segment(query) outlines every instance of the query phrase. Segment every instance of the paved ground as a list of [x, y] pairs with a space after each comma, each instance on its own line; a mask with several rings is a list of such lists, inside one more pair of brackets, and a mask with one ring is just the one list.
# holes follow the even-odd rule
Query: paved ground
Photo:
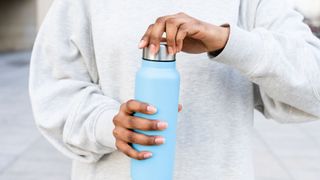
[[[44, 140], [38, 132], [33, 123], [30, 106], [28, 101], [27, 84], [29, 55], [27, 52], [13, 55], [0, 55], [0, 141], [0, 180], [68, 180], [70, 172], [70, 161], [55, 150]], [[254, 158], [257, 180], [320, 180], [320, 122], [297, 125], [280, 125], [271, 120], [265, 120], [258, 112], [255, 124], [256, 129], [254, 133]]]
[[46, 142], [38, 132], [33, 122], [28, 96], [27, 83], [28, 73], [29, 53], [20, 53], [22, 54], [10, 55], [0, 55], [0, 85], [0, 148], [0, 180], [65, 180], [69, 179], [70, 161], [51, 147], [51, 145]]

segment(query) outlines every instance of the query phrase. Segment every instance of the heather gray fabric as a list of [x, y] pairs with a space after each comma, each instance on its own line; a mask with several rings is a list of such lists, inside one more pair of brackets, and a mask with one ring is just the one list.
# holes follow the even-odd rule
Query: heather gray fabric
[[141, 51], [137, 49], [138, 42], [149, 24], [153, 23], [157, 17], [182, 11], [201, 20], [218, 25], [228, 23], [231, 27], [230, 38], [226, 47], [217, 57], [210, 57], [205, 54], [192, 55], [182, 53], [178, 55], [177, 67], [181, 74], [181, 95], [180, 100], [184, 107], [183, 111], [179, 116], [175, 176], [176, 180], [208, 179], [213, 180], [254, 180], [251, 153], [251, 133], [253, 126], [253, 111], [255, 107], [264, 113], [266, 117], [275, 119], [281, 122], [300, 122], [316, 120], [320, 118], [320, 42], [312, 34], [306, 25], [302, 23], [302, 17], [283, 1], [273, 0], [229, 0], [175, 1], [163, 0], [159, 1], [143, 0], [136, 1], [122, 0], [56, 0], [53, 5], [38, 35], [33, 52], [30, 74], [30, 94], [36, 123], [42, 133], [55, 147], [73, 160], [72, 180], [130, 180], [130, 159], [116, 150], [112, 133], [113, 126], [112, 119], [117, 112], [121, 103], [133, 98], [134, 88], [134, 76], [141, 62]]

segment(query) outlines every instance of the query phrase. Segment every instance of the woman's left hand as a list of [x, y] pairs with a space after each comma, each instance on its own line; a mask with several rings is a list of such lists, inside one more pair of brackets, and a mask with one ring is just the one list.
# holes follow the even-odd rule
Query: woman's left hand
[[[160, 17], [157, 19], [155, 23], [150, 25], [141, 40], [139, 44], [139, 48], [143, 48], [149, 46], [150, 50], [154, 53], [158, 52], [160, 43], [162, 41], [166, 41], [168, 46], [168, 50], [170, 54], [173, 54], [181, 51], [189, 53], [198, 53], [211, 52], [220, 50], [224, 48], [227, 42], [230, 33], [229, 27], [224, 27], [218, 26], [201, 21], [189, 16], [184, 13], [179, 13], [177, 14]], [[165, 31], [166, 35], [165, 40], [162, 36]]]

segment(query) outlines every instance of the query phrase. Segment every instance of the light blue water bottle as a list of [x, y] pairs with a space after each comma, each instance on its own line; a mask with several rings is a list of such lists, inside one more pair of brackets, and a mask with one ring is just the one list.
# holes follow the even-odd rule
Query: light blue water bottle
[[145, 118], [166, 121], [168, 124], [168, 129], [161, 131], [135, 131], [148, 135], [158, 135], [165, 138], [165, 143], [158, 146], [146, 146], [135, 144], [133, 144], [133, 148], [139, 151], [145, 150], [152, 152], [152, 157], [145, 160], [139, 160], [131, 159], [131, 172], [132, 180], [172, 180], [173, 178], [176, 137], [176, 132], [178, 109], [180, 78], [178, 71], [176, 69], [175, 55], [170, 55], [167, 50], [167, 44], [161, 43], [159, 52], [156, 54], [151, 54], [148, 48], [143, 48], [143, 58], [141, 68], [136, 74], [135, 95], [135, 99], [144, 102], [151, 104], [157, 108], [157, 113], [153, 115], [148, 115], [137, 113], [134, 115]]

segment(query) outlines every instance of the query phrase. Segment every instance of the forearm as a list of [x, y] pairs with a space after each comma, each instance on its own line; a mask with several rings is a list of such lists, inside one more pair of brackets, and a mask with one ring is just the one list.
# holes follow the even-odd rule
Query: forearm
[[[304, 39], [298, 36], [294, 37], [286, 34], [273, 32], [263, 28], [258, 28], [250, 32], [231, 25], [231, 31], [229, 40], [225, 48], [214, 60], [228, 65], [239, 70], [245, 76], [260, 87], [265, 105], [269, 111], [268, 113], [275, 118], [298, 118], [298, 116], [308, 119], [316, 119], [320, 117], [320, 110], [319, 112], [320, 102], [319, 94], [320, 86], [319, 79], [320, 75], [319, 60], [319, 54], [320, 48], [318, 40], [313, 40], [311, 44]], [[289, 113], [297, 115], [290, 117]], [[313, 39], [311, 33], [309, 38]]]

